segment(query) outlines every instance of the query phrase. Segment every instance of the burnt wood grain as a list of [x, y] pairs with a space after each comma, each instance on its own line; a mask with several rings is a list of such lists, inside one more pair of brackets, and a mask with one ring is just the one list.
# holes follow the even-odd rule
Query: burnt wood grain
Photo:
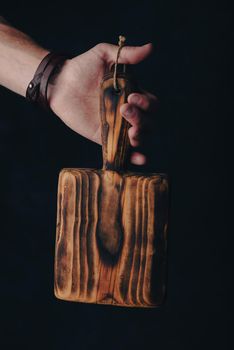
[[128, 155], [128, 124], [120, 114], [119, 109], [120, 105], [125, 102], [133, 87], [129, 79], [123, 76], [118, 79], [121, 90], [118, 95], [113, 89], [113, 77], [107, 76], [102, 83], [100, 98], [100, 109], [102, 125], [103, 159], [103, 169], [64, 169], [60, 172], [58, 190], [56, 243], [55, 256], [55, 295], [60, 299], [90, 303], [107, 304], [134, 307], [151, 307], [160, 305], [163, 301], [165, 294], [168, 211], [168, 180], [166, 175], [154, 173], [147, 174], [128, 172], [123, 171]]

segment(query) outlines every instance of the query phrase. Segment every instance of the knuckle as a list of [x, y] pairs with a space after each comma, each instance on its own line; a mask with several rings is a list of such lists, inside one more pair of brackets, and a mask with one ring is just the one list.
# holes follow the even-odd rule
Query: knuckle
[[103, 42], [100, 42], [102, 43], [98, 43], [94, 48], [94, 51], [101, 57], [104, 59], [106, 54], [108, 44]]
[[102, 42], [100, 43], [98, 43], [95, 47], [98, 49], [102, 51], [104, 48], [105, 50], [106, 44], [107, 43]]

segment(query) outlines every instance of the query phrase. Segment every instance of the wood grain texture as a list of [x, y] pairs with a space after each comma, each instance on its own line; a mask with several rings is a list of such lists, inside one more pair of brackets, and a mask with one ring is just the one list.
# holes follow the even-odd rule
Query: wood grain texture
[[103, 158], [103, 169], [65, 169], [60, 173], [58, 191], [58, 205], [55, 262], [55, 295], [60, 299], [83, 302], [136, 307], [149, 307], [156, 306], [162, 303], [165, 293], [165, 275], [167, 231], [168, 182], [165, 174], [137, 174], [123, 171], [128, 159], [128, 149], [129, 145], [128, 132], [129, 123], [120, 115], [120, 105], [125, 103], [130, 92], [135, 90], [134, 85], [125, 74], [118, 74], [118, 85], [121, 89], [117, 94], [113, 87], [113, 74], [108, 74], [102, 81], [100, 92], [100, 109], [102, 128]]
[[112, 170], [123, 170], [126, 166], [128, 162], [128, 156], [129, 144], [128, 131], [130, 124], [124, 119], [120, 113], [120, 106], [126, 102], [128, 95], [132, 92], [137, 90], [136, 83], [134, 83], [125, 75], [119, 73], [118, 84], [120, 89], [119, 93], [115, 93], [113, 86], [113, 79], [110, 75], [106, 75], [103, 79], [100, 91], [100, 112], [102, 127], [102, 141], [103, 163], [103, 169]]
[[60, 173], [58, 193], [58, 206], [55, 263], [55, 293], [57, 298], [74, 301], [125, 306], [151, 307], [161, 304], [164, 298], [165, 290], [166, 246], [167, 238], [167, 214], [168, 184], [166, 176], [162, 174], [152, 174], [147, 176], [131, 173], [123, 174], [110, 171], [83, 169], [65, 169]]

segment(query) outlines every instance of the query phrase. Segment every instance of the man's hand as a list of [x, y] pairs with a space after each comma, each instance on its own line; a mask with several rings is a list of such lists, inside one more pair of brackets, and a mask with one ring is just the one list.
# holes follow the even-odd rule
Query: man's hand
[[[97, 45], [85, 53], [74, 58], [66, 61], [61, 71], [49, 86], [49, 91], [48, 98], [51, 108], [63, 121], [67, 125], [76, 132], [97, 143], [101, 144], [101, 130], [99, 110], [99, 95], [100, 83], [106, 70], [115, 62], [118, 47], [110, 44], [103, 43]], [[120, 107], [120, 112], [130, 124], [129, 133], [130, 142], [133, 147], [137, 147], [144, 143], [145, 130], [150, 127], [150, 123], [157, 108], [157, 98], [153, 95], [147, 92], [141, 93], [133, 93], [128, 96], [128, 101]], [[138, 47], [124, 46], [120, 54], [119, 63], [131, 64], [135, 64], [145, 59], [152, 52], [152, 44], [148, 44]], [[135, 164], [141, 165], [146, 162], [146, 155], [138, 152], [134, 152], [131, 158], [131, 162]]]
[[[99, 110], [99, 95], [100, 83], [104, 74], [115, 61], [118, 47], [110, 44], [103, 43], [97, 45], [85, 53], [74, 58], [66, 61], [60, 73], [50, 82], [48, 92], [48, 99], [52, 110], [73, 130], [91, 140], [100, 144], [101, 142], [101, 132]], [[30, 37], [9, 25], [4, 19], [0, 17], [0, 84], [17, 93], [25, 96], [27, 87], [33, 76], [41, 60], [48, 54], [48, 50], [42, 48], [35, 43]], [[129, 133], [130, 142], [133, 147], [141, 146], [148, 135], [146, 130], [150, 128], [150, 124], [157, 108], [157, 98], [148, 92], [129, 94], [127, 103], [123, 104], [120, 111], [130, 124]], [[136, 64], [146, 58], [152, 52], [152, 44], [147, 44], [140, 47], [124, 46], [120, 54], [119, 63], [132, 64]], [[136, 152], [132, 154], [132, 163], [141, 165], [146, 162], [146, 155]]]

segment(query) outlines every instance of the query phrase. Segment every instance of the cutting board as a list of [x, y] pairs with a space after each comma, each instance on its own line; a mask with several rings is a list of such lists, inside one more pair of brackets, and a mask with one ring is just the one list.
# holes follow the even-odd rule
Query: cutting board
[[137, 89], [130, 76], [125, 73], [118, 73], [118, 93], [113, 87], [113, 71], [104, 76], [100, 88], [100, 114], [102, 129], [103, 169], [88, 169], [68, 168], [61, 171], [59, 177], [57, 204], [57, 222], [55, 256], [55, 270], [54, 286], [56, 298], [71, 301], [132, 307], [153, 307], [161, 305], [165, 297], [166, 281], [166, 267], [168, 212], [168, 179], [166, 174], [158, 173], [140, 173], [127, 171], [129, 143], [128, 134], [129, 123], [120, 115], [120, 106], [127, 101], [128, 95]]

